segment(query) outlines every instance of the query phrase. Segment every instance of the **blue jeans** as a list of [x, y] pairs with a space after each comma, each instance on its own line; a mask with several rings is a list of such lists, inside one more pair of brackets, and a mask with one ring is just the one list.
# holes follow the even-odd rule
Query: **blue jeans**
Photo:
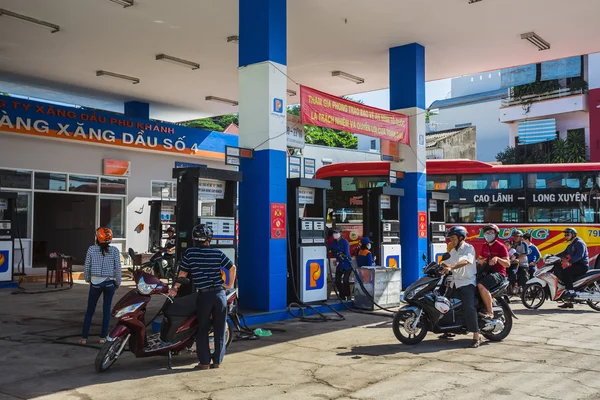
[[91, 284], [90, 285], [87, 310], [85, 315], [82, 333], [82, 338], [87, 340], [89, 332], [93, 315], [94, 315], [97, 303], [101, 295], [103, 295], [103, 310], [102, 329], [100, 335], [101, 338], [106, 338], [111, 317], [111, 305], [113, 296], [115, 292], [115, 283], [113, 280], [109, 280], [97, 285]]
[[[207, 291], [198, 291], [197, 301], [198, 331], [196, 341], [197, 354], [200, 364], [205, 365], [209, 365], [212, 357], [213, 364], [221, 364], [225, 354], [226, 348], [225, 337], [227, 317], [227, 303], [225, 291], [222, 289]], [[215, 350], [211, 358], [209, 342], [209, 333], [212, 318], [214, 333], [214, 346]]]

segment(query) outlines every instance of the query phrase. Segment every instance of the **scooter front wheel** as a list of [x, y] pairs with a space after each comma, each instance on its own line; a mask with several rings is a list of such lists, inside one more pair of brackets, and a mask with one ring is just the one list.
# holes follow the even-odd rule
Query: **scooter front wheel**
[[404, 311], [401, 309], [395, 314], [392, 327], [395, 337], [401, 342], [408, 345], [414, 345], [419, 343], [424, 339], [427, 334], [427, 325], [422, 318], [413, 328], [413, 325], [417, 316], [414, 311]]
[[538, 283], [531, 283], [533, 284], [526, 285], [521, 295], [521, 299], [522, 303], [526, 308], [531, 309], [537, 309], [542, 306], [546, 299], [546, 294], [544, 288]]
[[110, 368], [115, 362], [123, 350], [125, 338], [121, 336], [111, 341], [108, 341], [103, 345], [98, 354], [95, 361], [95, 368], [97, 373], [104, 372]]

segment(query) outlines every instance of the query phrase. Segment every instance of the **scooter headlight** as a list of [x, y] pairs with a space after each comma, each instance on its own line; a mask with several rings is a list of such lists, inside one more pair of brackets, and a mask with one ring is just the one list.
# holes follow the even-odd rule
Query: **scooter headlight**
[[157, 286], [157, 284], [146, 284], [143, 277], [141, 277], [138, 282], [137, 287], [139, 293], [145, 295], [149, 295]]
[[118, 318], [126, 314], [134, 312], [144, 304], [144, 302], [139, 302], [141, 303], [136, 303], [128, 306], [120, 310], [115, 314], [115, 318]]

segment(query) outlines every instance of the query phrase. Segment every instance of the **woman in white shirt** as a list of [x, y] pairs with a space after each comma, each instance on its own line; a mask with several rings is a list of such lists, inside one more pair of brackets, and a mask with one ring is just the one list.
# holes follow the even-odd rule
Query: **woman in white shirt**
[[[478, 319], [475, 304], [476, 280], [477, 268], [475, 262], [475, 249], [469, 244], [465, 242], [467, 235], [467, 230], [461, 226], [456, 226], [449, 229], [447, 235], [453, 247], [450, 251], [450, 258], [442, 263], [445, 273], [452, 271], [454, 287], [458, 290], [459, 296], [462, 302], [465, 321], [468, 331], [473, 333], [473, 340], [470, 347], [474, 348], [478, 348], [481, 343], [481, 337], [479, 333]], [[442, 335], [447, 338], [452, 335]]]

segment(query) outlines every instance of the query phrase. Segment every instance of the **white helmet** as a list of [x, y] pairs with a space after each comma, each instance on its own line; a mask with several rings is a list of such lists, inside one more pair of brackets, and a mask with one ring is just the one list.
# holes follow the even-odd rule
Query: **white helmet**
[[437, 296], [435, 303], [435, 307], [440, 313], [445, 314], [449, 312], [451, 308], [451, 304], [449, 300], [445, 297], [441, 296]]

